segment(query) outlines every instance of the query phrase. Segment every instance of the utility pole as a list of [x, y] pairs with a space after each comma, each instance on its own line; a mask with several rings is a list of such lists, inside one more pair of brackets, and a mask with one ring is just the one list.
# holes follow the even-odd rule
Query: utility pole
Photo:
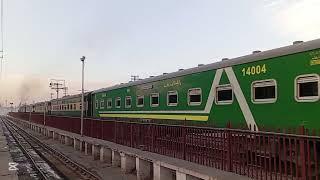
[[84, 101], [84, 66], [85, 56], [82, 56], [80, 59], [82, 63], [82, 87], [81, 92], [82, 90], [81, 103], [81, 133], [80, 131], [82, 137], [83, 135], [83, 126], [84, 106], [85, 108]]
[[67, 86], [66, 88], [64, 84], [64, 89], [63, 88], [64, 92], [64, 96], [67, 96], [68, 87]]
[[59, 97], [59, 91], [61, 90], [65, 91], [64, 92], [65, 97], [67, 94], [67, 89], [68, 89], [65, 85], [65, 80], [53, 79], [51, 79], [49, 85], [50, 88], [56, 91], [57, 95], [57, 100]]
[[131, 75], [131, 81], [134, 81], [132, 82], [139, 80], [139, 76], [137, 75]]
[[59, 85], [63, 85], [62, 84], [56, 83], [55, 82], [56, 88], [55, 87], [57, 94], [57, 100], [59, 97]]

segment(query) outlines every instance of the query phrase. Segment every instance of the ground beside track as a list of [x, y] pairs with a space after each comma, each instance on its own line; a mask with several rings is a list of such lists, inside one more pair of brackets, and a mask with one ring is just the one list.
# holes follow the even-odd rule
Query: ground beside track
[[72, 146], [67, 146], [63, 144], [61, 144], [57, 141], [55, 141], [51, 138], [46, 137], [39, 134], [29, 129], [25, 129], [27, 132], [34, 136], [38, 138], [43, 142], [53, 147], [67, 156], [78, 163], [84, 166], [88, 169], [97, 174], [105, 180], [135, 180], [137, 179], [135, 174], [126, 174], [122, 173], [120, 168], [118, 167], [112, 167], [111, 164], [103, 163], [98, 160], [94, 162], [92, 156], [88, 155], [86, 155], [82, 152], [78, 151], [75, 151]]
[[[8, 165], [10, 164], [8, 163], [14, 163], [12, 159], [10, 151], [13, 151], [9, 148], [9, 144], [6, 137], [6, 133], [9, 133], [4, 131], [6, 130], [1, 126], [3, 125], [0, 119], [0, 179], [3, 180], [17, 180], [18, 178], [18, 171], [13, 167], [10, 166], [15, 165], [13, 164]], [[11, 169], [10, 171], [9, 169], [11, 167]]]

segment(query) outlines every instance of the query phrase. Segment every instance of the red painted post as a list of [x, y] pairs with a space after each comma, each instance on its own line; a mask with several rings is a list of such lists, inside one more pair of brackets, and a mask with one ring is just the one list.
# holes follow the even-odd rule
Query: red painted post
[[133, 126], [131, 122], [130, 125], [130, 147], [133, 147]]
[[151, 125], [151, 152], [154, 152], [154, 143], [155, 135], [154, 131], [155, 129], [155, 125], [151, 124], [150, 127]]
[[103, 133], [104, 135], [103, 126], [104, 122], [100, 119], [100, 128], [101, 126], [100, 131], [101, 137], [99, 138], [104, 139], [103, 136], [104, 138]]
[[113, 141], [116, 142], [117, 142], [117, 125], [116, 121], [112, 121], [114, 122], [114, 136]]
[[232, 170], [232, 144], [231, 140], [232, 142], [231, 126], [231, 122], [229, 121], [227, 125], [227, 130], [226, 128], [227, 136], [227, 144], [228, 142], [227, 146], [228, 150], [227, 148], [228, 156], [228, 171], [231, 172], [232, 172], [233, 168]]
[[[182, 130], [183, 130], [183, 159], [186, 160], [186, 151], [187, 145], [186, 138], [187, 138], [186, 135], [187, 137], [186, 128], [187, 128], [185, 123]], [[186, 118], [185, 121], [186, 123]]]
[[28, 121], [31, 122], [31, 112], [29, 112], [29, 117]]
[[46, 115], [44, 110], [43, 119], [43, 125], [46, 126]]
[[93, 130], [94, 122], [93, 118], [92, 120], [91, 118], [89, 122], [90, 122], [90, 131], [89, 136], [91, 137], [95, 137], [94, 134], [95, 134]]
[[[313, 147], [314, 157], [315, 171], [315, 175], [316, 175], [320, 174], [318, 172], [318, 164], [319, 164], [317, 156], [316, 141], [314, 138], [313, 143]], [[320, 177], [316, 176], [316, 180], [320, 179], [318, 178]]]
[[[307, 173], [308, 179], [312, 179], [311, 175], [312, 177], [311, 165], [310, 146], [311, 145], [309, 140], [307, 140], [306, 142], [307, 150], [307, 154], [306, 152], [307, 156], [307, 169], [308, 169]], [[308, 131], [307, 129], [307, 133], [308, 135]]]
[[[301, 176], [302, 180], [306, 180], [306, 165], [305, 150], [305, 141], [303, 137], [300, 137], [299, 143], [300, 147], [300, 154], [301, 170]], [[298, 132], [302, 135], [304, 135], [305, 134], [304, 129], [304, 128], [305, 127], [301, 126], [299, 131], [301, 132]]]

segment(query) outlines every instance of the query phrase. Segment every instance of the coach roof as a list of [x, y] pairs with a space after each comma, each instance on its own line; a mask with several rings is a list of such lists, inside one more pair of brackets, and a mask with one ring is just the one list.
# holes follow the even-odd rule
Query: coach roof
[[[53, 99], [50, 101], [54, 101], [63, 100], [70, 99], [74, 98], [81, 97], [81, 93], [79, 94], [77, 94], [64, 96], [58, 99]], [[91, 92], [85, 92], [84, 95], [85, 96]]]
[[167, 79], [173, 78], [190, 74], [216, 69], [227, 67], [235, 65], [248, 63], [267, 59], [275, 57], [283, 56], [311, 50], [315, 49], [320, 48], [320, 39], [316, 39], [311, 41], [298, 43], [294, 43], [293, 45], [283, 47], [265, 51], [251, 54], [235, 58], [225, 60], [213, 63], [192, 68], [178, 71], [170, 73], [157, 76], [131, 82], [112, 86], [110, 87], [99, 89], [92, 92], [97, 93], [111, 90], [121, 88], [144, 84], [162, 80]]

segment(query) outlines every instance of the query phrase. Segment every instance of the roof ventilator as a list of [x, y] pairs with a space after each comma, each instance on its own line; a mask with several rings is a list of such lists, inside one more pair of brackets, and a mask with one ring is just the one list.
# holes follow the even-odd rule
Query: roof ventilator
[[260, 50], [256, 50], [252, 52], [252, 54], [256, 54], [262, 52]]
[[294, 41], [293, 44], [294, 45], [299, 44], [304, 42], [302, 41]]

